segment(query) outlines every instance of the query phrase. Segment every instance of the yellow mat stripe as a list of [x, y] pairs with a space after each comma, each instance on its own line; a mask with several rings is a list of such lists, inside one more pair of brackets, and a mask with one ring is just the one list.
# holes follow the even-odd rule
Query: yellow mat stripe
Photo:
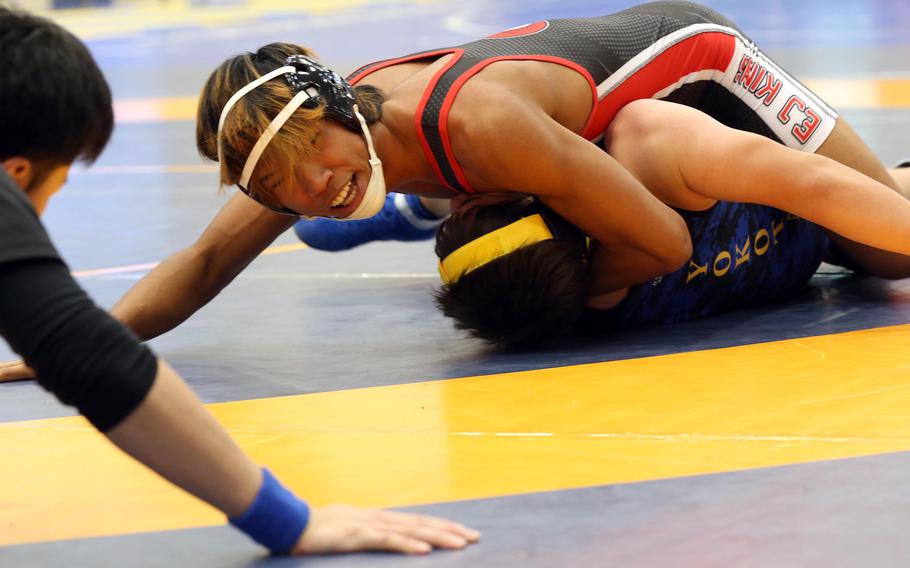
[[[910, 449], [910, 356], [910, 325], [723, 349], [517, 373], [216, 404], [211, 409], [245, 449], [313, 503], [347, 502], [361, 505], [398, 506], [720, 472]], [[175, 490], [123, 456], [79, 417], [0, 424], [0, 444], [5, 458], [0, 473], [0, 544], [7, 544], [202, 526], [223, 522], [216, 512]], [[307, 364], [301, 361], [298, 371], [305, 377]]]
[[836, 108], [881, 108], [885, 109], [910, 108], [910, 78], [891, 78], [811, 79], [806, 81], [806, 85], [822, 97], [829, 104]]
[[171, 97], [169, 98], [150, 98], [120, 99], [114, 101], [114, 110], [116, 122], [121, 123], [142, 123], [195, 120], [198, 97]]

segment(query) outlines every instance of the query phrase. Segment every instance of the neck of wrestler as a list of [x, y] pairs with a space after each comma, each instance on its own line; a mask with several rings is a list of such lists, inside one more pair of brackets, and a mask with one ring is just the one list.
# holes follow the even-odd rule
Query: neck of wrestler
[[[382, 109], [382, 118], [369, 126], [375, 150], [382, 164], [387, 190], [405, 193], [426, 193], [422, 188], [439, 184], [435, 171], [424, 155], [423, 149], [414, 128], [413, 110], [409, 111], [394, 101], [384, 101]], [[443, 189], [446, 197], [451, 196], [451, 191]], [[428, 195], [434, 198], [441, 195]]]

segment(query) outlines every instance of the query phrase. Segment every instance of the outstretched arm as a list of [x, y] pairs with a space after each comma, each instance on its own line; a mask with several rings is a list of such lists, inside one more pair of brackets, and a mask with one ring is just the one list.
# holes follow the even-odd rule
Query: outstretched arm
[[210, 301], [279, 235], [292, 226], [297, 218], [270, 212], [238, 192], [230, 199], [194, 244], [187, 248], [170, 256], [129, 290], [111, 311], [112, 315], [133, 330], [143, 340], [151, 339], [174, 328]]
[[[274, 483], [265, 484], [263, 472], [246, 456], [175, 372], [88, 298], [59, 259], [39, 257], [0, 263], [0, 298], [6, 299], [0, 314], [0, 335], [38, 371], [41, 385], [65, 403], [74, 406], [119, 447], [163, 477], [224, 512], [239, 528], [278, 552], [311, 553], [377, 548], [407, 552], [427, 552], [431, 546], [460, 547], [478, 536], [456, 524], [417, 516], [344, 507], [313, 510], [307, 526], [305, 505]], [[270, 501], [256, 496], [280, 497]]]
[[[263, 473], [240, 448], [201, 403], [195, 395], [166, 363], [159, 362], [158, 375], [145, 400], [122, 422], [107, 433], [108, 438], [123, 450], [176, 485], [218, 508], [230, 518], [241, 516], [250, 506], [263, 484]], [[477, 533], [456, 523], [437, 518], [393, 512], [340, 506], [311, 509], [306, 529], [288, 552], [295, 554], [316, 554], [370, 550], [383, 550], [413, 554], [427, 553], [433, 548], [460, 548], [479, 538]]]
[[[111, 314], [129, 328], [142, 340], [149, 340], [176, 327], [209, 302], [243, 270], [259, 254], [284, 231], [291, 227], [298, 218], [271, 212], [239, 193], [229, 200], [194, 244], [170, 256], [132, 287], [112, 308]], [[0, 363], [0, 382], [34, 378], [34, 371], [21, 361]]]
[[689, 107], [658, 101], [633, 102], [620, 112], [610, 136], [610, 150], [660, 198], [669, 203], [703, 198], [769, 205], [799, 216], [852, 240], [895, 253], [910, 255], [910, 202], [886, 186], [848, 167], [822, 156], [795, 150], [758, 135], [726, 127], [707, 115]]

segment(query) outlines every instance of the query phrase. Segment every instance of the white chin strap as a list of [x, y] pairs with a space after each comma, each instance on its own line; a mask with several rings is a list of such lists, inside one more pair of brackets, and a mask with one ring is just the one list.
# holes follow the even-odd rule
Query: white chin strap
[[[365, 194], [357, 208], [348, 216], [338, 220], [353, 220], [370, 218], [381, 210], [386, 196], [386, 191], [381, 162], [375, 152], [371, 136], [364, 117], [360, 114], [357, 105], [353, 105], [353, 111], [361, 126], [366, 141], [370, 159], [371, 175], [366, 187]], [[304, 91], [298, 92], [284, 108], [271, 122], [257, 141], [246, 160], [238, 185], [246, 191], [253, 172], [262, 154], [272, 139], [294, 112], [309, 98], [318, 96], [318, 92], [314, 87]], [[239, 90], [230, 98], [222, 111], [219, 121], [217, 142], [218, 162], [223, 165], [223, 153], [221, 141], [221, 133], [227, 114], [240, 99], [251, 91], [277, 76], [297, 71], [294, 66], [284, 66], [260, 77]]]
[[370, 158], [371, 175], [366, 187], [365, 194], [355, 211], [341, 220], [353, 220], [370, 218], [378, 213], [382, 208], [387, 194], [383, 172], [382, 164], [375, 152], [372, 140], [366, 121], [359, 111], [358, 106], [354, 104], [353, 111], [360, 124], [365, 137]]

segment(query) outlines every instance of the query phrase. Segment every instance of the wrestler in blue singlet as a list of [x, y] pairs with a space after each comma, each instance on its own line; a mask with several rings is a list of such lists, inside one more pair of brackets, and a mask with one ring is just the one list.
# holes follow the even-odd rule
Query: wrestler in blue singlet
[[761, 205], [725, 202], [718, 202], [712, 208], [699, 212], [677, 210], [684, 217], [692, 237], [693, 255], [688, 264], [672, 273], [630, 288], [628, 296], [611, 310], [589, 310], [584, 326], [592, 331], [616, 330], [651, 324], [670, 324], [699, 318], [723, 311], [785, 298], [800, 291], [818, 268], [828, 248], [828, 238], [817, 225], [774, 208]]

